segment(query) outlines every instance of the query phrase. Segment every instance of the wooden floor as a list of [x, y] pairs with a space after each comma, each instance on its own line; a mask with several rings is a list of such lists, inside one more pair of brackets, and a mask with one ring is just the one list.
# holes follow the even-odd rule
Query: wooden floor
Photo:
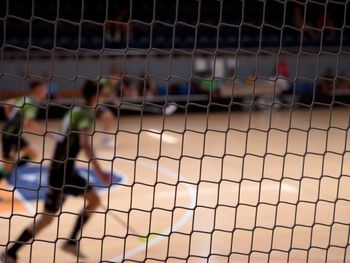
[[[97, 126], [93, 141], [96, 152], [106, 170], [112, 169], [125, 178], [122, 184], [100, 193], [104, 204], [111, 209], [107, 212], [100, 208], [83, 230], [81, 251], [88, 256], [80, 262], [117, 261], [125, 260], [157, 262], [167, 260], [171, 262], [268, 262], [350, 262], [349, 234], [350, 214], [350, 150], [349, 109], [341, 108], [330, 110], [326, 108], [310, 110], [246, 112], [241, 113], [181, 114], [170, 116], [124, 116], [118, 119], [118, 131], [116, 137], [116, 149], [102, 147], [103, 127]], [[77, 259], [61, 250], [62, 238], [68, 237], [75, 215], [83, 207], [83, 199], [67, 199], [59, 219], [37, 237], [32, 246], [25, 246], [20, 253], [20, 262], [76, 262]], [[33, 223], [31, 216], [37, 211], [42, 211], [42, 201], [21, 203], [15, 195], [0, 189], [0, 253], [9, 241], [13, 241], [26, 225]], [[43, 136], [27, 136], [44, 158], [51, 158], [54, 141], [47, 138], [44, 145]], [[58, 122], [49, 122], [49, 130], [58, 130]], [[149, 239], [140, 239], [136, 235], [147, 235], [152, 233]], [[114, 217], [130, 224], [128, 228]], [[9, 189], [3, 181], [0, 188]]]

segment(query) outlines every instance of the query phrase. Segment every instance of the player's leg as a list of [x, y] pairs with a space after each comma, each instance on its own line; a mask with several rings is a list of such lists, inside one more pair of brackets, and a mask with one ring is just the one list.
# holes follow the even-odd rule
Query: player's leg
[[[2, 139], [3, 163], [0, 169], [0, 173], [3, 177], [7, 177], [10, 172], [11, 172], [13, 168], [16, 163], [17, 158], [19, 157], [19, 161], [17, 162], [17, 166], [22, 166], [26, 164], [30, 160], [34, 159], [37, 154], [34, 148], [31, 147], [26, 140], [17, 136], [3, 136]], [[17, 156], [19, 148], [19, 156]], [[11, 152], [13, 152], [12, 154], [11, 156]]]
[[[104, 131], [111, 132], [115, 132], [114, 129], [116, 126], [116, 119], [114, 115], [110, 109], [104, 106], [98, 108], [98, 113], [100, 117], [102, 123], [102, 127]], [[105, 137], [104, 139], [103, 137], [102, 144], [105, 146], [113, 148], [115, 145], [115, 140]]]
[[89, 187], [86, 180], [80, 176], [76, 174], [67, 184], [77, 186], [75, 187], [70, 187], [66, 189], [71, 194], [78, 196], [82, 196], [86, 199], [85, 206], [80, 213], [74, 225], [70, 236], [68, 241], [64, 244], [62, 248], [67, 252], [71, 253], [74, 255], [79, 255], [81, 257], [85, 256], [79, 251], [79, 247], [78, 245], [79, 241], [79, 237], [82, 231], [83, 227], [89, 220], [92, 214], [97, 208], [100, 204], [100, 199], [95, 190], [90, 186]]
[[105, 130], [110, 131], [116, 126], [114, 126], [115, 118], [114, 114], [108, 108], [104, 108], [106, 109], [101, 113], [101, 122], [102, 120], [103, 127]]
[[81, 211], [79, 216], [73, 228], [70, 238], [73, 243], [75, 243], [84, 225], [87, 223], [95, 209], [97, 209], [100, 203], [100, 201], [99, 197], [96, 192], [93, 188], [89, 188], [89, 189], [84, 196], [86, 199], [86, 204], [85, 208]]
[[3, 161], [1, 166], [0, 169], [0, 178], [7, 178], [13, 167], [13, 165], [15, 161], [11, 158], [9, 158], [3, 157]]
[[30, 146], [28, 142], [22, 138], [20, 140], [20, 159], [17, 164], [17, 166], [21, 166], [25, 165], [28, 161], [35, 159], [37, 156], [37, 152], [34, 148]]
[[2, 260], [7, 262], [4, 260], [7, 256], [7, 260], [11, 262], [10, 260], [11, 260], [16, 263], [17, 257], [17, 253], [20, 248], [31, 240], [34, 236], [34, 234], [38, 234], [46, 227], [51, 223], [55, 215], [45, 214], [49, 211], [44, 212], [46, 213], [38, 216], [35, 221], [35, 224], [27, 228], [22, 232], [14, 243], [8, 248], [6, 253], [2, 255]]
[[34, 236], [38, 234], [51, 223], [55, 216], [55, 215], [62, 205], [64, 199], [64, 195], [61, 191], [54, 189], [50, 188], [47, 193], [45, 203], [45, 212], [37, 216], [35, 220], [35, 223], [27, 228], [21, 233], [17, 239], [12, 245], [8, 247], [7, 251], [1, 255], [2, 262], [16, 262], [17, 258], [17, 254], [20, 248], [31, 240]]
[[7, 135], [3, 134], [2, 137], [2, 152], [3, 160], [2, 164], [0, 168], [0, 173], [2, 178], [6, 178], [11, 171], [14, 165], [15, 161], [11, 154], [13, 150], [18, 148], [18, 137], [16, 136]]

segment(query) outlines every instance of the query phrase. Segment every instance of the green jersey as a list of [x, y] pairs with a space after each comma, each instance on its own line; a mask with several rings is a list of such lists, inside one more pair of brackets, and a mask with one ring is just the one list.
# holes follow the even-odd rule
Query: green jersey
[[3, 131], [10, 133], [17, 134], [20, 132], [23, 120], [26, 119], [34, 119], [37, 117], [38, 113], [38, 109], [37, 103], [34, 98], [25, 96], [26, 97], [20, 97], [15, 99], [15, 103], [8, 119], [4, 126]]
[[102, 78], [100, 81], [100, 82], [103, 92], [105, 96], [109, 96], [114, 94], [116, 93], [115, 89], [108, 78]]
[[65, 115], [61, 127], [61, 134], [63, 134], [59, 136], [58, 141], [53, 159], [63, 161], [67, 158], [75, 158], [80, 150], [80, 143], [79, 136], [80, 132], [85, 132], [89, 133], [93, 131], [94, 117], [94, 110], [86, 107], [78, 106], [74, 106], [72, 110], [68, 111]]
[[91, 109], [86, 107], [78, 106], [74, 106], [72, 110], [68, 111], [64, 116], [61, 128], [62, 133], [66, 134], [70, 131], [78, 131], [87, 130], [91, 131], [93, 127], [94, 119], [94, 109]]
[[219, 89], [219, 83], [215, 80], [211, 80], [209, 77], [201, 81], [201, 86], [203, 89], [210, 90], [215, 90]]
[[113, 85], [111, 81], [111, 79], [106, 78], [102, 78], [100, 81], [100, 85], [101, 85], [104, 96], [108, 97], [112, 96], [112, 97], [117, 95], [118, 97], [120, 94], [121, 83], [120, 81]]

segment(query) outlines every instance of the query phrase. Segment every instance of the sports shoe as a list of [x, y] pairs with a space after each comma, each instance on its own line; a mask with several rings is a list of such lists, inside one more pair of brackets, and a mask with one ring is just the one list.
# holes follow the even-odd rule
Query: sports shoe
[[71, 242], [67, 241], [62, 245], [62, 249], [66, 252], [71, 254], [75, 256], [79, 256], [79, 258], [86, 258], [86, 255], [80, 250], [79, 250], [78, 246], [78, 242]]
[[17, 261], [17, 257], [15, 256], [10, 255], [5, 252], [1, 254], [0, 257], [0, 262], [3, 263], [16, 263]]
[[175, 105], [172, 104], [168, 105], [165, 109], [165, 115], [171, 115], [177, 111], [177, 106]]

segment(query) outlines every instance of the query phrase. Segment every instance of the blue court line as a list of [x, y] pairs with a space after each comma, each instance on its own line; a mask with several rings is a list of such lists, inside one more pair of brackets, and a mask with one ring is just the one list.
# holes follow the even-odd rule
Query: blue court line
[[[9, 175], [8, 180], [9, 184], [13, 185], [23, 198], [28, 201], [41, 200], [45, 198], [48, 187], [48, 179], [49, 169], [47, 166], [37, 165], [27, 165], [25, 166], [19, 167]], [[88, 181], [90, 185], [94, 186], [98, 190], [104, 190], [108, 189], [98, 176], [95, 170], [91, 169], [83, 168], [76, 168], [77, 172]], [[119, 174], [113, 174], [112, 179], [112, 184], [120, 184], [123, 180], [123, 176]]]

